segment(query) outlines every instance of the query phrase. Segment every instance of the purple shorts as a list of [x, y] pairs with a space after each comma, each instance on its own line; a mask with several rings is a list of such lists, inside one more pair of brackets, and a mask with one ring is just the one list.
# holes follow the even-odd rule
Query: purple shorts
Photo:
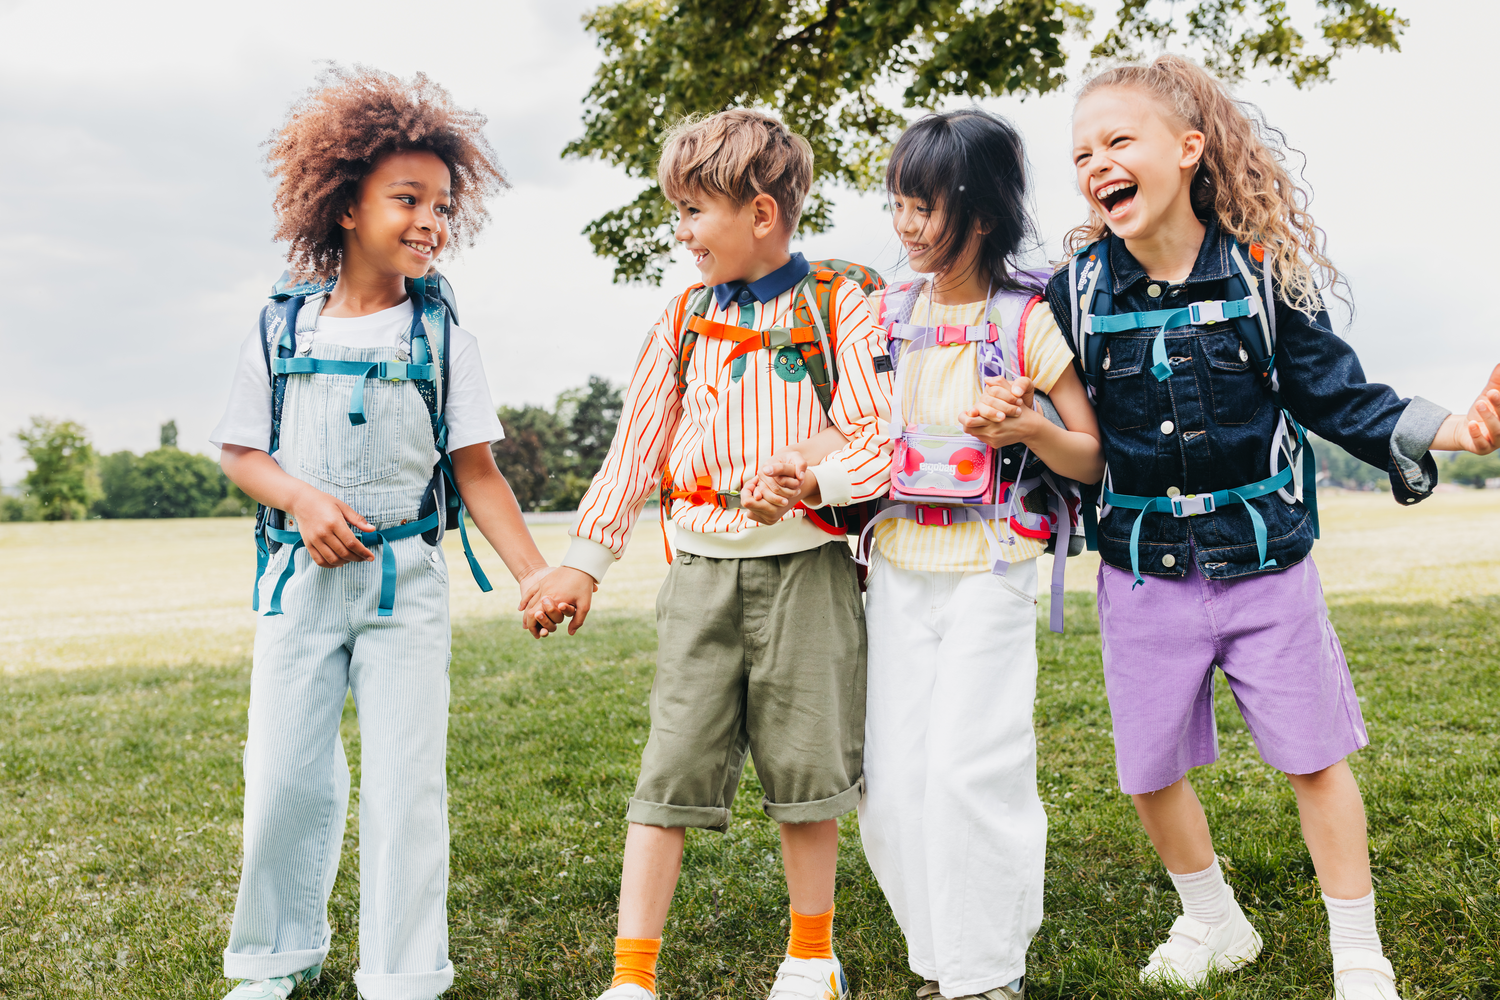
[[1217, 760], [1218, 745], [1213, 708], [1214, 667], [1222, 669], [1263, 761], [1284, 773], [1307, 774], [1324, 769], [1369, 743], [1342, 647], [1328, 618], [1317, 569], [1310, 556], [1285, 569], [1224, 581], [1204, 579], [1193, 560], [1185, 579], [1151, 577], [1132, 591], [1132, 573], [1101, 563], [1098, 590], [1105, 684], [1112, 716], [1119, 783], [1126, 794], [1150, 793], [1173, 784], [1190, 769]]

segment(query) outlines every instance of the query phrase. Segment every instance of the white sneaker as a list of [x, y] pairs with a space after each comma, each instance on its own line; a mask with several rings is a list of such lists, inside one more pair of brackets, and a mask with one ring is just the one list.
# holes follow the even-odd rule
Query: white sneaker
[[1363, 950], [1338, 951], [1334, 956], [1334, 1000], [1401, 1000], [1394, 980], [1394, 973], [1391, 963], [1379, 953]]
[[1262, 940], [1233, 898], [1231, 889], [1232, 914], [1228, 923], [1212, 927], [1185, 915], [1179, 917], [1171, 927], [1168, 940], [1154, 949], [1140, 975], [1142, 982], [1155, 981], [1167, 986], [1196, 987], [1205, 982], [1212, 970], [1231, 971], [1254, 960], [1262, 949]]
[[600, 995], [596, 1000], [655, 1000], [655, 994], [649, 990], [635, 983], [626, 983], [619, 986], [612, 987]]
[[849, 991], [841, 965], [837, 959], [800, 959], [787, 956], [778, 969], [768, 1000], [847, 1000]]
[[315, 985], [319, 982], [321, 971], [321, 964], [281, 977], [264, 980], [242, 980], [223, 1000], [286, 1000], [298, 985]]

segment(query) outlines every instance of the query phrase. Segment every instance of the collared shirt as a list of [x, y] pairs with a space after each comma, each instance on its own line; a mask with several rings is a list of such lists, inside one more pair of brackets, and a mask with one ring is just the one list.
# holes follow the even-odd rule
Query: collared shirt
[[742, 305], [749, 305], [753, 302], [764, 303], [769, 302], [791, 289], [809, 273], [811, 267], [801, 253], [793, 253], [788, 262], [772, 272], [753, 282], [737, 280], [713, 286], [714, 295], [720, 309], [725, 311], [732, 302], [738, 301]]

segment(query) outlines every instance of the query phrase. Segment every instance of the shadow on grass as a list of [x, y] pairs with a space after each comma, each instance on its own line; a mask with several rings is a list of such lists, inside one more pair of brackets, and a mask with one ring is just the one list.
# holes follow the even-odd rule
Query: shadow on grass
[[[242, 787], [239, 760], [248, 690], [248, 662], [233, 668], [96, 671], [6, 678], [0, 717], [0, 886], [0, 996], [219, 998], [228, 989], [218, 973], [237, 881]], [[587, 998], [608, 985], [624, 809], [648, 727], [645, 701], [653, 672], [654, 628], [648, 619], [599, 617], [577, 636], [534, 643], [511, 624], [465, 627], [455, 636], [449, 768], [452, 818], [451, 951], [459, 978], [447, 997]], [[1496, 704], [1500, 599], [1440, 605], [1343, 604], [1333, 610], [1364, 705], [1373, 745], [1354, 758], [1370, 817], [1382, 934], [1408, 996], [1500, 998], [1500, 725]], [[1116, 784], [1091, 599], [1069, 596], [1068, 635], [1041, 634], [1037, 713], [1041, 786], [1051, 819], [1045, 923], [1031, 951], [1029, 992], [1034, 998], [1158, 996], [1135, 981], [1136, 970], [1178, 911], [1175, 894]], [[1210, 983], [1205, 997], [1330, 996], [1326, 926], [1287, 783], [1261, 763], [1223, 685], [1219, 689], [1222, 760], [1193, 774], [1237, 892], [1267, 940], [1254, 971]], [[784, 945], [786, 901], [775, 826], [758, 811], [761, 793], [752, 771], [745, 776], [728, 835], [692, 832], [661, 962], [665, 997], [755, 996], [766, 989]], [[835, 940], [856, 994], [904, 998], [918, 982], [906, 969], [903, 940], [863, 860], [853, 816], [844, 820]], [[330, 911], [336, 939], [322, 984], [300, 996], [352, 999], [357, 925], [357, 820], [352, 817]], [[344, 735], [357, 768], [359, 736], [351, 708]]]

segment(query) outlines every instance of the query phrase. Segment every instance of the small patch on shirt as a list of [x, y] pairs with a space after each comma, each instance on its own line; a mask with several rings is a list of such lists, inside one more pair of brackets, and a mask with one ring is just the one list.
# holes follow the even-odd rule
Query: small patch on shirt
[[895, 369], [895, 365], [892, 357], [888, 354], [882, 354], [873, 356], [873, 368], [876, 373], [893, 373]]

